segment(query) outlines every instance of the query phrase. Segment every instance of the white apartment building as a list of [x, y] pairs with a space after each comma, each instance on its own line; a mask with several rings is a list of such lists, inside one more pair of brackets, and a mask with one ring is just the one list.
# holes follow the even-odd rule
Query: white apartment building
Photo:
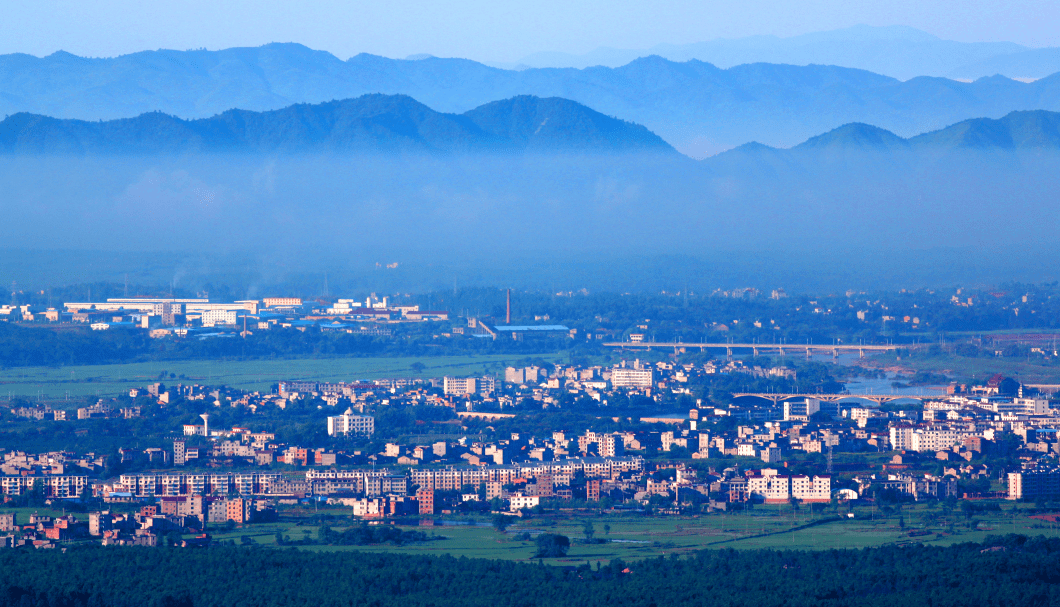
[[448, 396], [454, 395], [459, 396], [491, 393], [496, 390], [496, 383], [494, 377], [485, 376], [477, 378], [466, 378], [444, 377], [443, 382], [444, 393]]
[[386, 515], [387, 502], [386, 498], [378, 497], [380, 498], [364, 498], [353, 501], [352, 510], [354, 516], [361, 517], [380, 517]]
[[890, 429], [890, 442], [893, 450], [913, 450], [912, 441], [913, 440], [914, 428], [910, 426], [892, 426]]
[[795, 476], [791, 477], [779, 475], [777, 469], [762, 469], [759, 474], [748, 477], [748, 492], [751, 497], [763, 500], [767, 503], [783, 503], [792, 498], [808, 502], [828, 502], [831, 498], [831, 476]]
[[44, 477], [22, 476], [5, 476], [0, 479], [0, 488], [5, 495], [20, 495], [33, 490], [35, 484], [39, 482], [45, 494], [50, 497], [61, 498], [69, 498], [80, 497], [86, 489], [90, 487], [87, 476], [48, 476]]
[[652, 388], [654, 381], [653, 369], [646, 369], [619, 367], [611, 369], [611, 383], [616, 388]]
[[336, 416], [328, 416], [327, 421], [328, 434], [331, 436], [355, 434], [366, 435], [370, 435], [374, 434], [374, 418], [369, 416], [363, 416], [354, 414], [352, 408], [348, 408], [342, 415]]
[[761, 470], [759, 474], [748, 477], [748, 492], [751, 497], [763, 500], [768, 503], [780, 503], [788, 501], [790, 495], [791, 479], [787, 476], [778, 476], [776, 470], [767, 469]]
[[235, 325], [238, 321], [238, 312], [235, 310], [215, 309], [217, 310], [206, 310], [202, 312], [201, 318], [202, 326], [207, 327], [212, 327], [218, 325]]
[[1048, 415], [1051, 411], [1049, 407], [1047, 399], [1023, 398], [1015, 398], [1010, 402], [996, 401], [983, 408], [988, 408], [998, 413], [1032, 416], [1037, 415]]
[[867, 426], [868, 420], [876, 418], [887, 418], [887, 413], [875, 409], [865, 408], [854, 408], [850, 410], [850, 418], [857, 423], [858, 427], [863, 428]]
[[610, 458], [624, 455], [624, 442], [621, 435], [611, 434], [598, 435], [599, 453], [600, 457]]
[[808, 421], [811, 416], [820, 411], [821, 407], [821, 401], [815, 398], [807, 397], [801, 399], [784, 402], [784, 421]]
[[505, 371], [505, 381], [509, 383], [519, 384], [528, 383], [535, 383], [539, 381], [539, 367], [530, 367], [520, 368], [508, 367]]
[[807, 502], [828, 502], [831, 498], [831, 480], [830, 476], [793, 476], [791, 479], [791, 495], [795, 498]]
[[280, 297], [274, 298], [263, 298], [262, 303], [266, 308], [277, 307], [298, 307], [302, 306], [302, 301], [300, 298]]
[[737, 455], [744, 457], [757, 457], [757, 446], [752, 443], [741, 443], [737, 445]]
[[519, 494], [513, 494], [509, 497], [510, 503], [510, 511], [517, 512], [520, 510], [532, 508], [540, 504], [540, 496], [526, 496]]
[[912, 433], [910, 444], [911, 450], [922, 452], [947, 450], [958, 444], [967, 436], [971, 436], [971, 432], [946, 429], [918, 429]]

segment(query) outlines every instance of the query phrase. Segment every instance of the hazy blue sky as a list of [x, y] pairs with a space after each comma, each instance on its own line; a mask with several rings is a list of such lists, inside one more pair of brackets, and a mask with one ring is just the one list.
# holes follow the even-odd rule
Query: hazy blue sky
[[788, 36], [861, 24], [913, 26], [944, 38], [963, 41], [1011, 41], [1031, 46], [1060, 46], [1060, 2], [1053, 0], [730, 0], [723, 1], [685, 0], [662, 2], [651, 0], [538, 0], [513, 2], [482, 0], [454, 2], [402, 0], [377, 1], [299, 0], [35, 0], [3, 0], [0, 53], [23, 52], [42, 56], [60, 49], [86, 56], [111, 56], [145, 49], [254, 46], [273, 41], [293, 41], [331, 52], [343, 59], [363, 51], [397, 58], [418, 52], [491, 61], [511, 61], [536, 51], [586, 52], [600, 46], [644, 48], [660, 43], [680, 43], [763, 34]]

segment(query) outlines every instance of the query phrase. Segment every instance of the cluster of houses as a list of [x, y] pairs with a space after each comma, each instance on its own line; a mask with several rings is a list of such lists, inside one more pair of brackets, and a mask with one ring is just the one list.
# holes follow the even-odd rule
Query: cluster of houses
[[386, 297], [379, 299], [373, 294], [364, 300], [340, 299], [334, 302], [308, 301], [292, 297], [279, 297], [228, 302], [212, 302], [207, 298], [172, 298], [140, 297], [109, 298], [104, 301], [66, 302], [62, 309], [44, 307], [36, 305], [0, 306], [0, 319], [19, 322], [80, 323], [99, 331], [125, 329], [148, 330], [152, 337], [183, 336], [212, 336], [224, 329], [248, 331], [267, 330], [278, 327], [301, 329], [316, 327], [325, 330], [372, 335], [389, 335], [391, 331], [379, 327], [380, 323], [443, 321], [450, 319], [448, 312], [423, 310], [417, 305], [392, 305]]
[[[55, 517], [36, 513], [29, 515], [27, 522], [19, 524], [17, 513], [0, 513], [0, 547], [17, 548], [25, 546], [40, 549], [54, 548], [66, 542], [95, 540], [106, 546], [158, 546], [176, 534], [175, 544], [185, 547], [207, 545], [211, 539], [204, 532], [205, 514], [212, 523], [245, 522], [250, 520], [247, 499], [215, 499], [209, 503], [209, 510], [203, 509], [198, 515], [170, 512], [161, 512], [158, 504], [143, 505], [138, 511], [120, 513], [106, 510], [89, 513], [85, 516], [70, 514]], [[185, 533], [193, 534], [193, 538], [183, 539]], [[163, 502], [162, 510], [167, 509]], [[200, 497], [197, 502], [204, 503]]]

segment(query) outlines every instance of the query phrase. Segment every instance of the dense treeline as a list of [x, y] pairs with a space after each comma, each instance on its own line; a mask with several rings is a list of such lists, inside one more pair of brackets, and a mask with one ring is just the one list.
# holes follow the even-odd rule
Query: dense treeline
[[435, 339], [432, 332], [442, 330], [433, 325], [405, 325], [393, 336], [379, 337], [318, 330], [276, 329], [252, 332], [246, 339], [218, 338], [150, 339], [145, 332], [124, 330], [92, 331], [87, 327], [54, 331], [47, 326], [24, 326], [0, 321], [0, 367], [53, 366], [175, 360], [305, 358], [386, 356], [425, 356], [479, 354], [537, 354], [570, 348], [573, 344], [565, 337], [532, 339], [525, 341], [503, 340], [487, 340], [459, 337], [442, 341]]
[[415, 542], [422, 542], [440, 538], [415, 530], [404, 530], [398, 527], [390, 525], [377, 525], [369, 526], [366, 522], [361, 525], [350, 527], [342, 531], [337, 531], [326, 525], [322, 526], [318, 532], [317, 542], [322, 544], [347, 546], [352, 545], [368, 545], [388, 543], [398, 545]]
[[916, 545], [813, 552], [764, 550], [740, 552], [734, 550], [704, 551], [687, 558], [663, 558], [626, 564], [618, 561], [565, 568], [490, 560], [349, 552], [314, 552], [230, 547], [201, 550], [87, 547], [65, 551], [6, 551], [0, 555], [0, 607], [122, 607], [255, 605], [261, 607], [323, 607], [359, 605], [444, 606], [658, 605], [865, 606], [1049, 605], [1060, 601], [1060, 540], [1009, 536], [978, 544], [932, 547]]

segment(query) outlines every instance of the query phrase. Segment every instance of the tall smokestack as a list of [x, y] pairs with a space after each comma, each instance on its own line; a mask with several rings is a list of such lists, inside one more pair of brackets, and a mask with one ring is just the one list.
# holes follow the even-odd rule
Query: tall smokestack
[[506, 292], [506, 324], [511, 325], [511, 304], [510, 287]]

